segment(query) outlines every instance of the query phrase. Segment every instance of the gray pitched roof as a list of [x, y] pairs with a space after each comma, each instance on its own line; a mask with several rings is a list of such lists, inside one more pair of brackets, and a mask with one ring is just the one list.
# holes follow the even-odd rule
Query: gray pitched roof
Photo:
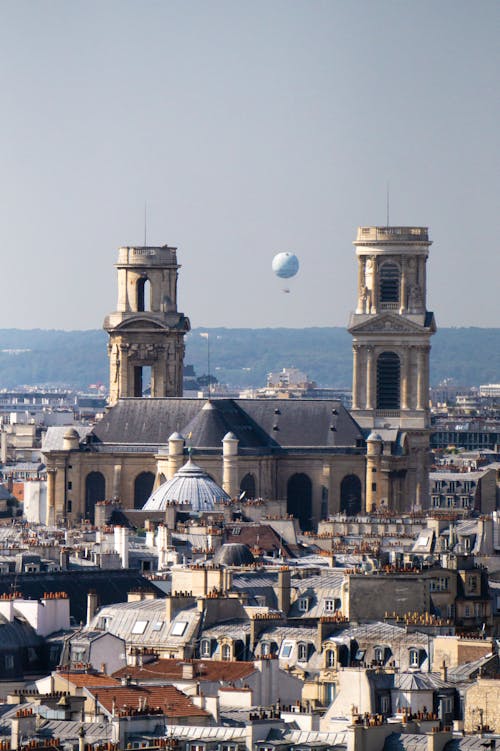
[[208, 405], [207, 400], [176, 398], [127, 398], [119, 401], [92, 430], [96, 444], [164, 446], [168, 443], [168, 438], [175, 430], [186, 436], [192, 433], [190, 444], [197, 448], [222, 450], [222, 440], [229, 431], [239, 439], [239, 453], [267, 452], [294, 447], [332, 449], [355, 448], [363, 438], [361, 430], [338, 400], [211, 399]]

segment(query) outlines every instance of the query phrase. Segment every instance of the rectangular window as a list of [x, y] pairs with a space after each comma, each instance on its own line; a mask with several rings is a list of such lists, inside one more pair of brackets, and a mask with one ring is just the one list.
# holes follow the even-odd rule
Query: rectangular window
[[283, 644], [281, 650], [280, 658], [289, 658], [291, 654], [293, 645], [289, 644]]
[[325, 599], [324, 606], [325, 613], [326, 612], [334, 612], [335, 610], [335, 600], [333, 599]]
[[303, 612], [307, 611], [309, 606], [309, 600], [307, 597], [303, 597], [298, 599], [298, 609]]
[[374, 482], [372, 482], [372, 492], [376, 491], [377, 487], [377, 484]]

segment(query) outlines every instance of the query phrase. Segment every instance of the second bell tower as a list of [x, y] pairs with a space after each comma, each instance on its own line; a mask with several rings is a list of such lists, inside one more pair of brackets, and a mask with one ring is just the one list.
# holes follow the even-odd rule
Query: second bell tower
[[430, 337], [436, 330], [433, 313], [426, 310], [426, 264], [430, 244], [427, 227], [359, 227], [355, 244], [358, 261], [358, 297], [356, 311], [351, 317], [349, 330], [353, 337], [353, 415], [360, 425], [367, 428], [390, 426], [402, 429], [424, 429], [429, 427], [429, 365]]
[[189, 319], [177, 310], [177, 282], [179, 266], [177, 262], [176, 247], [158, 246], [120, 247], [116, 267], [118, 271], [118, 297], [117, 310], [106, 317], [103, 326], [109, 335], [108, 352], [110, 363], [110, 381], [109, 390], [110, 404], [114, 404], [120, 397], [141, 397], [147, 395], [155, 397], [182, 396], [184, 346], [184, 336], [190, 329]]

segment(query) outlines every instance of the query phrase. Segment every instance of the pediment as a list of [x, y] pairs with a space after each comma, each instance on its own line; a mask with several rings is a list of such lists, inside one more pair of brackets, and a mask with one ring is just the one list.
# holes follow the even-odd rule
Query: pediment
[[150, 331], [155, 329], [164, 331], [167, 327], [155, 321], [148, 318], [141, 318], [128, 319], [119, 324], [115, 328], [115, 330], [140, 331]]
[[349, 332], [358, 334], [373, 333], [381, 334], [386, 333], [411, 334], [421, 334], [428, 331], [427, 327], [420, 325], [408, 319], [396, 314], [388, 312], [389, 313], [383, 313], [369, 319], [353, 325], [349, 327]]

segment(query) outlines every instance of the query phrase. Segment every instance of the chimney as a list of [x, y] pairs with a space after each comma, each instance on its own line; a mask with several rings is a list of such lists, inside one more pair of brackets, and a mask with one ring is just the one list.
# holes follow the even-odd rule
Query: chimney
[[278, 573], [277, 595], [278, 605], [278, 609], [281, 610], [286, 617], [290, 609], [291, 589], [291, 573], [289, 567], [282, 567]]
[[446, 682], [447, 680], [447, 666], [444, 658], [443, 661], [440, 667], [440, 675], [442, 680]]
[[96, 613], [97, 609], [97, 594], [94, 590], [90, 590], [87, 595], [87, 619], [86, 626], [89, 627]]
[[185, 680], [190, 680], [194, 678], [194, 663], [190, 662], [186, 662], [182, 663], [182, 679]]
[[85, 733], [83, 725], [82, 725], [79, 730], [78, 734], [79, 742], [79, 751], [84, 751], [85, 749]]

